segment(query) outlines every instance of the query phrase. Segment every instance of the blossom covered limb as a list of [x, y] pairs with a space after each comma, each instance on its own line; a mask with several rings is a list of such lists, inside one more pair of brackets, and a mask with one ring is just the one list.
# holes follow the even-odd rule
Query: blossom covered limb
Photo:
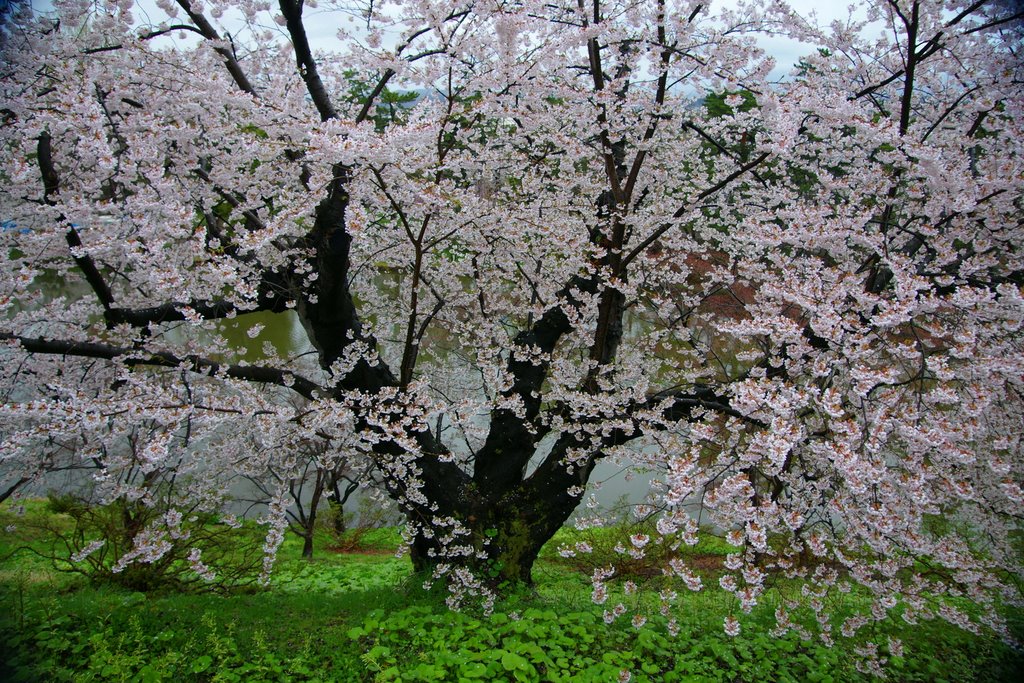
[[0, 340], [14, 343], [29, 353], [115, 360], [129, 367], [142, 365], [175, 368], [186, 367], [195, 372], [211, 375], [223, 374], [228, 377], [260, 383], [286, 387], [311, 400], [325, 393], [323, 388], [314, 382], [289, 371], [271, 367], [243, 365], [226, 365], [213, 360], [195, 356], [178, 357], [169, 353], [118, 347], [100, 343], [90, 342], [21, 337], [7, 333], [0, 333]]
[[256, 91], [242, 67], [233, 51], [221, 44], [222, 38], [203, 13], [189, 0], [175, 0], [195, 25], [201, 35], [206, 39], [216, 43], [214, 49], [216, 53], [222, 57], [225, 66], [239, 89], [253, 96], [257, 96]]

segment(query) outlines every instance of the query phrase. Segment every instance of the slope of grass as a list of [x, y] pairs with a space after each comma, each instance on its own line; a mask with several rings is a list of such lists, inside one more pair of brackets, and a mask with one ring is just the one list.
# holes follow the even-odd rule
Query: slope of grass
[[[10, 555], [15, 545], [31, 545], [45, 540], [16, 532], [0, 532], [0, 649], [0, 681], [614, 681], [627, 671], [633, 681], [863, 681], [849, 647], [829, 647], [791, 635], [777, 639], [769, 635], [772, 594], [763, 608], [742, 619], [742, 635], [731, 639], [722, 632], [722, 620], [733, 608], [727, 595], [715, 587], [684, 595], [678, 635], [671, 637], [656, 610], [648, 610], [648, 624], [636, 630], [626, 618], [605, 626], [601, 609], [591, 604], [589, 579], [549, 548], [537, 568], [535, 586], [509, 592], [490, 616], [477, 612], [449, 613], [441, 591], [424, 591], [407, 558], [393, 556], [399, 537], [395, 530], [380, 532], [370, 554], [318, 552], [314, 561], [302, 561], [297, 541], [286, 540], [269, 589], [225, 595], [133, 592], [54, 571], [47, 563], [24, 551]], [[912, 627], [894, 622], [875, 635], [881, 644], [890, 636], [904, 640], [905, 654], [888, 662], [890, 678], [900, 681], [1017, 681], [1024, 657], [996, 639], [971, 635], [937, 622]], [[615, 583], [608, 604], [632, 599]], [[729, 551], [710, 540], [700, 556]], [[564, 531], [555, 543], [579, 540], [572, 531]]]

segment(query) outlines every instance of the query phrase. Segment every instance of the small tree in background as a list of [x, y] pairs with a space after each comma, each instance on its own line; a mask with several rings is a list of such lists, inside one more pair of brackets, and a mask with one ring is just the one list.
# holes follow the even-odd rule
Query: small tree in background
[[261, 496], [256, 499], [247, 499], [250, 504], [267, 504], [284, 488], [291, 502], [286, 509], [289, 529], [303, 540], [302, 556], [307, 559], [313, 558], [315, 535], [323, 526], [321, 512], [327, 507], [330, 531], [339, 543], [346, 531], [346, 504], [362, 483], [368, 486], [372, 483], [370, 475], [356, 468], [368, 466], [371, 461], [364, 457], [357, 458], [347, 457], [326, 439], [305, 439], [297, 443], [281, 445], [293, 453], [290, 458], [268, 457], [268, 470], [264, 475], [248, 479]]

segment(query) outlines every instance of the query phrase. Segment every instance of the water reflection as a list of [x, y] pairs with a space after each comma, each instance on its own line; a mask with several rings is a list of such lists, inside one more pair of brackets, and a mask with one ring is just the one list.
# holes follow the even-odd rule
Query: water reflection
[[[264, 311], [258, 311], [238, 315], [232, 319], [217, 320], [214, 333], [223, 338], [233, 353], [233, 359], [245, 361], [249, 363], [258, 363], [275, 358], [293, 359], [315, 350], [294, 311], [279, 313]], [[250, 331], [255, 331], [254, 336], [250, 335]]]

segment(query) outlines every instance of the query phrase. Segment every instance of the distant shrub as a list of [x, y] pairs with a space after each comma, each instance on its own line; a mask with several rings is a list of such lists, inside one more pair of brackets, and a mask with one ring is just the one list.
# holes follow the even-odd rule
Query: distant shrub
[[331, 506], [322, 517], [324, 527], [331, 535], [329, 549], [339, 552], [353, 552], [369, 550], [394, 550], [401, 541], [397, 534], [380, 532], [386, 529], [393, 529], [401, 523], [402, 518], [391, 500], [368, 496], [358, 498], [358, 513], [344, 513], [344, 520], [342, 524], [337, 524], [336, 516], [343, 513], [337, 507]]

